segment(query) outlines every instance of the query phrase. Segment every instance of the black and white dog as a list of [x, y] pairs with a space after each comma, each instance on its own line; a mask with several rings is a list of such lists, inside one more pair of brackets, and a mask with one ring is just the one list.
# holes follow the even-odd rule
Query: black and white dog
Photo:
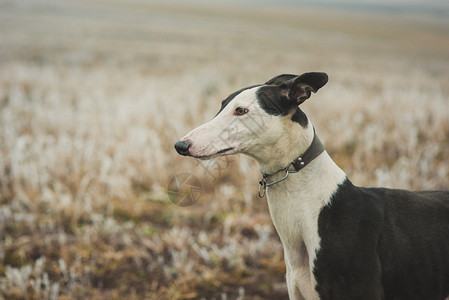
[[449, 294], [449, 191], [424, 191], [416, 192], [379, 188], [366, 188], [354, 186], [343, 171], [334, 163], [320, 142], [310, 121], [298, 106], [328, 82], [328, 75], [314, 72], [300, 75], [280, 75], [263, 84], [249, 87], [235, 92], [222, 102], [221, 109], [212, 120], [191, 131], [175, 144], [175, 149], [182, 155], [205, 159], [229, 154], [243, 153], [257, 160], [262, 176], [258, 192], [261, 197], [267, 192], [268, 205], [273, 222], [283, 244], [287, 273], [288, 294], [291, 299], [445, 299]]

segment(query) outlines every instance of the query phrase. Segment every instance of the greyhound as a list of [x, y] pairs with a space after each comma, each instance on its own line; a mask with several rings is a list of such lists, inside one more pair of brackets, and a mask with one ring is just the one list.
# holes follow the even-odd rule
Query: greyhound
[[259, 184], [259, 196], [263, 197], [266, 192], [270, 215], [283, 245], [289, 299], [445, 299], [449, 294], [449, 191], [413, 191], [379, 188], [367, 188], [355, 186], [329, 156], [319, 139], [311, 122], [299, 106], [328, 82], [327, 73], [313, 72], [299, 75], [282, 74], [263, 84], [255, 85], [234, 92], [222, 102], [220, 110], [212, 120], [191, 131], [174, 145], [179, 154], [196, 158], [207, 159], [219, 156], [243, 153], [255, 159], [263, 176]]

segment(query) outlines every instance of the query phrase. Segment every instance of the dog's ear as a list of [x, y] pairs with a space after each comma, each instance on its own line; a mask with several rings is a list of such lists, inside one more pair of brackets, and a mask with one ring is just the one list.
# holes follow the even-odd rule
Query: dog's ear
[[316, 93], [318, 90], [326, 84], [328, 80], [328, 76], [326, 73], [316, 72], [312, 72], [306, 73], [291, 79], [281, 84], [281, 88], [287, 92], [289, 100], [294, 101], [298, 105], [302, 103], [310, 97], [312, 92]]
[[264, 84], [269, 85], [279, 85], [288, 81], [294, 78], [298, 77], [298, 75], [286, 74], [281, 74], [271, 79]]

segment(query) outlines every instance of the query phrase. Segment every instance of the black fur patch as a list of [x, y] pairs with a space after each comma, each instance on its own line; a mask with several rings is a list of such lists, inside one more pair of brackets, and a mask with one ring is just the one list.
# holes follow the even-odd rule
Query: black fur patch
[[278, 116], [285, 116], [292, 112], [296, 107], [296, 110], [292, 117], [292, 121], [297, 122], [302, 126], [306, 128], [308, 124], [308, 120], [306, 116], [302, 110], [293, 102], [289, 100], [287, 96], [282, 93], [281, 87], [270, 85], [262, 86], [257, 92], [257, 97], [260, 107], [268, 114]]
[[308, 119], [304, 112], [298, 107], [294, 115], [293, 115], [291, 120], [300, 124], [303, 128], [307, 128], [308, 124]]
[[317, 291], [322, 299], [443, 299], [449, 295], [449, 191], [431, 191], [415, 192], [378, 188], [361, 188], [355, 186], [347, 179], [338, 189], [330, 204], [321, 211], [318, 221], [318, 232], [322, 242], [315, 261], [314, 275], [317, 281]]
[[[298, 75], [286, 74], [282, 74], [271, 79], [263, 85], [253, 85], [239, 90], [231, 94], [223, 101], [220, 109], [216, 115], [217, 115], [238, 95], [245, 90], [259, 86], [262, 86], [257, 92], [258, 103], [267, 114], [278, 116], [285, 116], [295, 110], [294, 114], [292, 116], [291, 120], [300, 124], [302, 127], [307, 128], [308, 124], [308, 120], [304, 112], [299, 108], [297, 103], [288, 99], [282, 89], [286, 89], [285, 84], [288, 81], [298, 77]], [[316, 73], [307, 73], [300, 76], [307, 77]]]

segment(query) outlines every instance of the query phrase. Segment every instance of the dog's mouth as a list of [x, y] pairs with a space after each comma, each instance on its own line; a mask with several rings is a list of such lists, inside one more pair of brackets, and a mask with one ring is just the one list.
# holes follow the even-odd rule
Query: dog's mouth
[[228, 148], [218, 151], [217, 154], [223, 154], [234, 149], [234, 147], [230, 147], [232, 148]]
[[230, 147], [230, 148], [223, 149], [213, 154], [209, 155], [192, 155], [192, 157], [200, 159], [205, 160], [213, 158], [217, 156], [229, 154], [231, 153], [227, 153], [235, 149], [233, 148], [235, 147]]

